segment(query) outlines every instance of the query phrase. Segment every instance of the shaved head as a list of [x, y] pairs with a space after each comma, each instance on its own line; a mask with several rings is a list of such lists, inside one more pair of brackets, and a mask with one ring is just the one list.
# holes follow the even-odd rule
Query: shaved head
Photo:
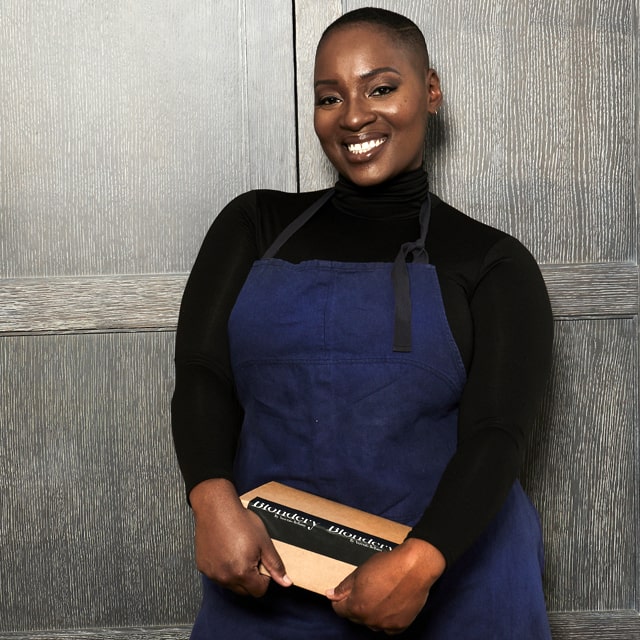
[[336, 30], [357, 25], [365, 25], [378, 29], [386, 34], [393, 41], [395, 45], [404, 49], [415, 57], [420, 67], [425, 70], [429, 68], [429, 55], [424, 37], [420, 29], [414, 22], [402, 15], [388, 10], [368, 7], [354, 10], [344, 14], [327, 27], [321, 36], [318, 46], [319, 50], [327, 37]]

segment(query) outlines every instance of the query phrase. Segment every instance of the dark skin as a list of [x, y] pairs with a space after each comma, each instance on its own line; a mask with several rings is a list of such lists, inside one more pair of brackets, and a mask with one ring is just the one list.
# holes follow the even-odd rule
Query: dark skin
[[[286, 573], [284, 566], [260, 518], [254, 513], [244, 508], [232, 483], [225, 479], [211, 479], [200, 483], [193, 488], [189, 496], [195, 518], [195, 538], [196, 564], [199, 571], [214, 581], [240, 595], [261, 596], [266, 592], [271, 578], [285, 588], [292, 584]], [[263, 575], [259, 570], [260, 565], [264, 566], [270, 575]]]
[[[323, 40], [316, 57], [315, 78], [316, 105], [314, 123], [317, 135], [328, 158], [339, 172], [361, 186], [377, 184], [421, 166], [428, 117], [441, 105], [442, 95], [437, 74], [424, 66], [424, 57], [399, 45], [381, 28], [363, 24], [336, 29]], [[243, 507], [232, 483], [223, 479], [209, 479], [195, 486], [189, 495], [195, 518], [196, 563], [199, 570], [215, 582], [239, 594], [259, 597], [265, 593], [271, 578], [284, 587], [292, 585], [284, 566], [261, 520]], [[410, 538], [390, 552], [377, 553], [326, 594], [338, 616], [390, 635], [400, 633], [411, 624], [425, 604], [431, 587], [445, 569], [445, 560], [439, 550], [427, 541]], [[268, 577], [259, 572], [260, 564], [267, 570]]]

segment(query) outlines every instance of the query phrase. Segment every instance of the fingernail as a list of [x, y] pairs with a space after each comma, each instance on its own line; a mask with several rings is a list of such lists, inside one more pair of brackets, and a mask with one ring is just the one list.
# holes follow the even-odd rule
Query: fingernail
[[333, 597], [335, 594], [335, 590], [336, 589], [333, 588], [329, 589], [325, 592], [327, 597]]
[[292, 581], [286, 573], [283, 577], [283, 582], [288, 586], [292, 585], [293, 583]]

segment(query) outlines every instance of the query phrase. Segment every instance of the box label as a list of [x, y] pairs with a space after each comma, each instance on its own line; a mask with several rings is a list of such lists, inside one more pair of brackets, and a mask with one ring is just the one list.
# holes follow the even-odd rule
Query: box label
[[271, 538], [350, 564], [358, 566], [374, 554], [379, 552], [392, 550], [398, 544], [321, 518], [262, 498], [257, 497], [249, 502], [248, 508], [257, 514], [263, 521]]

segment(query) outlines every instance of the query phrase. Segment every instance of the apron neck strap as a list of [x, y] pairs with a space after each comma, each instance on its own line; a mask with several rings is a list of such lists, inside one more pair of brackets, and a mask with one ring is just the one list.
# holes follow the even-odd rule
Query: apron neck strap
[[429, 259], [425, 246], [431, 211], [431, 199], [428, 193], [420, 209], [420, 236], [416, 241], [404, 243], [397, 254], [392, 270], [392, 278], [395, 301], [394, 334], [393, 352], [410, 352], [412, 343], [412, 329], [411, 325], [412, 309], [409, 274], [407, 264], [407, 259], [410, 254], [414, 263], [429, 264]]
[[335, 189], [330, 189], [319, 199], [312, 204], [312, 205], [285, 227], [262, 257], [265, 259], [273, 258], [287, 241], [303, 226], [307, 223], [320, 208], [333, 196]]

